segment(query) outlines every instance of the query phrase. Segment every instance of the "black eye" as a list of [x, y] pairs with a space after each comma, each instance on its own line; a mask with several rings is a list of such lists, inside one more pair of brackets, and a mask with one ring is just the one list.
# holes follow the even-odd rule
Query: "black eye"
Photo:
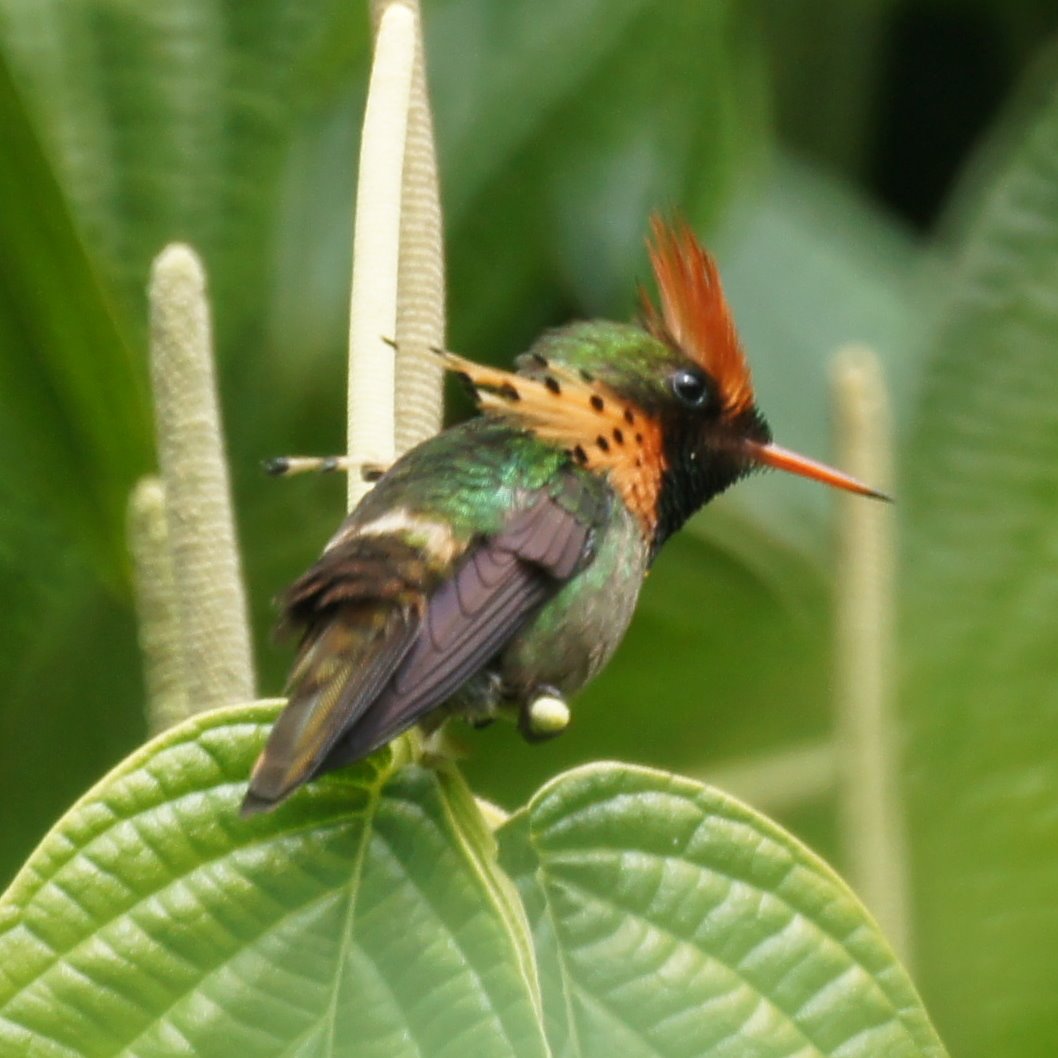
[[675, 372], [670, 378], [670, 385], [675, 396], [687, 407], [697, 409], [705, 406], [709, 398], [709, 385], [707, 380], [701, 373], [690, 370], [682, 369]]

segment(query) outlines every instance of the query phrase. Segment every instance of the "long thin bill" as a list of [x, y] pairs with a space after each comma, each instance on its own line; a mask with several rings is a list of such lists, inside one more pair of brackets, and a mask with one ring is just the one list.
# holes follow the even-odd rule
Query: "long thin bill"
[[774, 444], [760, 444], [749, 442], [747, 446], [752, 457], [759, 463], [777, 469], [822, 482], [835, 487], [858, 494], [890, 502], [891, 497], [825, 464], [815, 461]]

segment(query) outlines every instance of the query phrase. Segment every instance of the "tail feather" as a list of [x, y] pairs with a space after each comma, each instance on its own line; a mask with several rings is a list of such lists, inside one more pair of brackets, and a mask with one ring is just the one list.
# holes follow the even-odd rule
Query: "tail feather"
[[242, 809], [245, 816], [268, 810], [282, 801], [300, 785], [312, 778], [335, 744], [372, 703], [412, 645], [418, 625], [418, 617], [398, 606], [343, 606], [323, 624], [308, 632], [289, 683], [289, 703], [276, 721], [265, 748], [254, 767]]

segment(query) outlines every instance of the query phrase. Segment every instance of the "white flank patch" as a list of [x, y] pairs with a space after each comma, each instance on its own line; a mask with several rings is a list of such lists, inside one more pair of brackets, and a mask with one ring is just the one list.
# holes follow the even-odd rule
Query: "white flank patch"
[[374, 535], [396, 535], [411, 539], [412, 543], [419, 544], [441, 563], [449, 563], [460, 549], [449, 524], [416, 515], [404, 508], [397, 508], [368, 523], [343, 526], [324, 548], [324, 553], [337, 545], [359, 536]]

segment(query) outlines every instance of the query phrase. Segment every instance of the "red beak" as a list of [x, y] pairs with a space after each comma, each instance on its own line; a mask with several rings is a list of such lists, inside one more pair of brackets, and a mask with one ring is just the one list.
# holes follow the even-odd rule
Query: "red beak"
[[891, 502], [891, 497], [870, 487], [856, 479], [822, 463], [817, 462], [774, 444], [761, 444], [754, 442], [746, 442], [746, 446], [752, 458], [764, 465], [818, 481], [848, 491], [873, 498]]

